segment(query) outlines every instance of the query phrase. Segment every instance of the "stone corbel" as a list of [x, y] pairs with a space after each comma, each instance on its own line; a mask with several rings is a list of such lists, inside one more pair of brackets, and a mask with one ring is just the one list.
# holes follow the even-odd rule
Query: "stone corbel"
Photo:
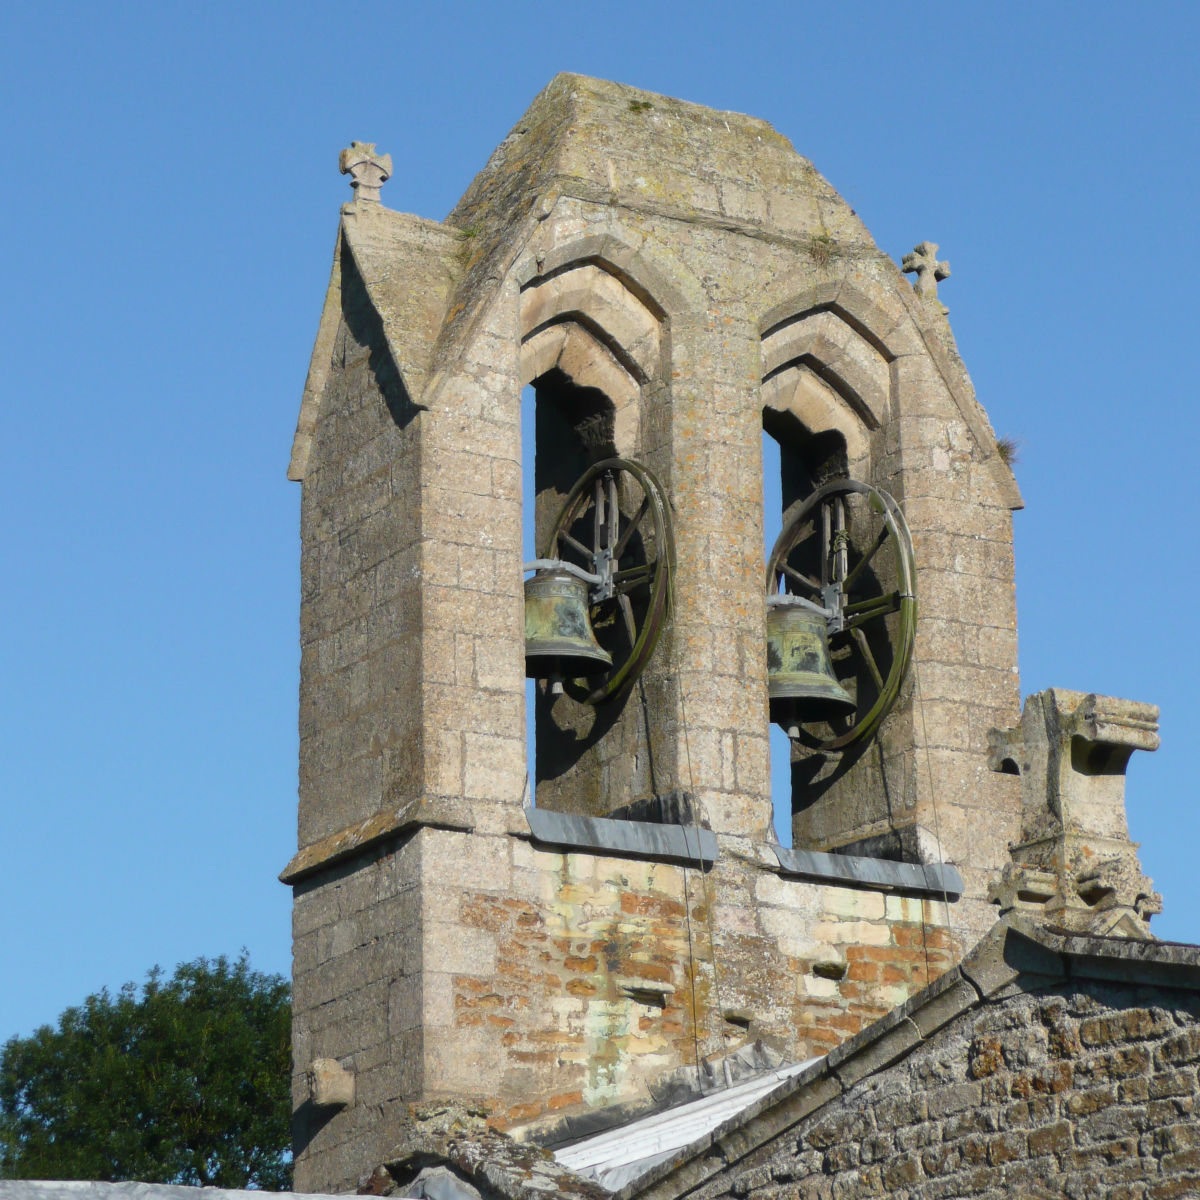
[[322, 1058], [312, 1061], [309, 1074], [310, 1101], [316, 1108], [343, 1108], [352, 1106], [355, 1098], [355, 1076], [334, 1059]]

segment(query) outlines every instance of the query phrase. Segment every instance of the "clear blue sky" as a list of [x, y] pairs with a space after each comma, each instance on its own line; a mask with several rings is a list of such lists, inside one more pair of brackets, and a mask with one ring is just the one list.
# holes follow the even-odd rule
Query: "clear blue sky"
[[923, 238], [939, 242], [955, 273], [942, 287], [962, 352], [997, 431], [1023, 439], [1018, 475], [1028, 507], [1016, 518], [1023, 691], [1057, 684], [1161, 703], [1163, 749], [1130, 765], [1129, 820], [1166, 903], [1160, 935], [1200, 941], [1196, 749], [1199, 744], [1196, 345], [1200, 175], [1197, 76], [1200, 6], [1193, 4], [665, 4], [183, 3], [7, 3], [0, 19], [0, 136], [4, 143], [3, 417], [12, 453], [0, 473], [1, 641], [0, 1037], [28, 1032], [98, 987], [141, 978], [148, 967], [247, 948], [259, 969], [289, 971], [289, 894], [274, 878], [294, 848], [299, 489], [283, 475], [346, 187], [336, 153], [353, 138], [376, 141], [395, 161], [388, 205], [440, 219], [540, 88], [560, 69], [597, 75], [771, 120], [859, 211], [882, 248], [897, 258]]

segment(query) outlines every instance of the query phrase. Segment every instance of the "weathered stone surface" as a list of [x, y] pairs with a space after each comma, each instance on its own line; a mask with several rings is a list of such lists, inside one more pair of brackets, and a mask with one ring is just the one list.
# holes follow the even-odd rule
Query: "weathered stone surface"
[[[1020, 826], [1017, 781], [987, 770], [987, 729], [1015, 720], [1018, 698], [1010, 512], [1021, 500], [939, 310], [914, 290], [824, 178], [765, 122], [573, 75], [552, 80], [442, 223], [390, 211], [376, 201], [391, 162], [362, 145], [343, 156], [357, 199], [343, 208], [334, 268], [303, 398], [289, 475], [303, 481], [299, 850], [284, 876], [295, 888], [295, 1078], [298, 1179], [304, 1187], [345, 1189], [384, 1154], [410, 1102], [446, 1097], [486, 1107], [496, 1128], [527, 1131], [612, 1104], [645, 1103], [655, 1081], [759, 1042], [791, 1060], [828, 1052], [947, 971], [995, 918], [985, 894]], [[913, 672], [867, 752], [794, 762], [793, 839], [801, 851], [880, 855], [896, 861], [838, 880], [785, 878], [772, 851], [762, 504], [763, 430], [791, 455], [790, 500], [833, 471], [889, 490], [904, 507], [916, 545], [920, 610]], [[636, 458], [659, 478], [673, 518], [676, 561], [668, 629], [636, 686], [606, 708], [545, 692], [525, 710], [522, 582], [522, 388], [536, 391], [533, 521], [540, 544], [574, 479], [602, 453]], [[704, 831], [703, 864], [639, 854], [637, 845], [532, 844], [522, 806], [593, 819], [647, 810], [685, 792]], [[335, 1059], [355, 1076], [356, 1102], [336, 1111], [308, 1104], [307, 1069], [315, 1058]], [[878, 1187], [906, 1188], [925, 1146], [868, 1164]], [[903, 1021], [880, 1056], [891, 1060], [950, 1016], [930, 1008], [926, 1026]], [[973, 1148], [985, 1163], [1017, 1152], [1005, 1141]], [[526, 762], [528, 722], [535, 723], [539, 762]]]
[[313, 1060], [310, 1075], [310, 1098], [313, 1105], [319, 1108], [340, 1108], [354, 1103], [355, 1095], [354, 1076], [335, 1060], [324, 1058]]
[[[1175, 1048], [1191, 1044], [1200, 1026], [1200, 1001], [1188, 975], [1200, 947], [1176, 947], [1160, 952], [1173, 969], [1159, 988], [1099, 981], [1084, 958], [1074, 958], [1062, 981], [968, 1003], [932, 1037], [915, 1041], [899, 1062], [879, 1061], [878, 1050], [905, 1018], [895, 1013], [881, 1022], [882, 1036], [869, 1028], [822, 1070], [858, 1077], [856, 1082], [772, 1137], [744, 1140], [739, 1153], [697, 1193], [684, 1175], [659, 1179], [645, 1194], [659, 1200], [685, 1195], [775, 1197], [786, 1182], [789, 1195], [830, 1197], [888, 1195], [924, 1200], [936, 1197], [1196, 1195], [1200, 1187], [1200, 1129], [1194, 1117], [1200, 1086], [1194, 1071], [1172, 1069]], [[905, 1006], [919, 1025], [923, 1009], [954, 990], [943, 984]], [[1110, 937], [1105, 952], [1118, 959], [1128, 957], [1128, 944]], [[820, 1076], [797, 1082], [793, 1104]], [[1055, 945], [1055, 936], [1038, 932], [1037, 939]], [[1005, 934], [992, 937], [1003, 955]], [[1147, 1102], [1151, 1095], [1170, 1096], [1166, 1102]]]
[[[904, 256], [901, 269], [906, 273], [914, 273], [917, 277], [913, 285], [914, 290], [924, 301], [937, 303], [938, 299], [937, 284], [951, 275], [949, 263], [937, 260], [938, 244], [926, 241], [918, 244], [913, 251]], [[939, 305], [939, 310], [944, 314], [949, 311], [943, 306]]]
[[390, 154], [378, 155], [375, 151], [375, 144], [353, 141], [351, 146], [341, 151], [339, 158], [339, 166], [341, 174], [350, 174], [355, 203], [379, 203], [381, 186], [391, 175], [393, 166]]
[[1136, 749], [1155, 750], [1159, 744], [1156, 706], [1053, 688], [1028, 697], [1019, 726], [989, 733], [991, 769], [1021, 774], [1023, 800], [1021, 837], [990, 894], [1003, 913], [1015, 910], [1041, 915], [1072, 931], [1148, 938], [1150, 916], [1161, 911], [1162, 900], [1140, 868], [1136, 846], [1129, 838], [1124, 799], [1124, 777], [1129, 758]]

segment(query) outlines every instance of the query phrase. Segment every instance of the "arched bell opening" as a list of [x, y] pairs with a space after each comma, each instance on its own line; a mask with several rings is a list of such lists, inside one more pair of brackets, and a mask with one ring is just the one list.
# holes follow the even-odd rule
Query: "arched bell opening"
[[[772, 789], [780, 810], [790, 806], [793, 844], [823, 850], [842, 848], [904, 823], [913, 791], [911, 715], [906, 671], [912, 655], [917, 603], [912, 543], [901, 507], [887, 489], [895, 489], [898, 459], [887, 432], [895, 418], [896, 354], [916, 352], [893, 327], [888, 336], [902, 339], [894, 347], [871, 331], [889, 328], [879, 312], [847, 286], [840, 285], [837, 297], [808, 293], [773, 308], [764, 320], [762, 345], [764, 428], [785, 450], [776, 472], [788, 494], [766, 505], [767, 540], [782, 525], [785, 545], [770, 545], [768, 592], [789, 591], [817, 602], [830, 615], [826, 625], [832, 674], [855, 704], [849, 717], [792, 722], [795, 735], [784, 744], [786, 729], [772, 722]], [[823, 596], [816, 545], [841, 553], [837, 564], [826, 564], [839, 587]], [[787, 579], [778, 568], [783, 559], [799, 573]], [[784, 519], [773, 527], [771, 516], [782, 511]], [[812, 587], [800, 577], [815, 574]]]
[[[849, 471], [846, 438], [836, 428], [813, 432], [793, 413], [764, 407], [762, 416], [764, 452], [772, 455], [772, 469], [769, 473], [764, 458], [764, 488], [771, 487], [777, 507], [764, 510], [765, 531], [768, 548], [773, 545], [785, 519], [821, 485], [835, 478], [845, 477]], [[768, 481], [768, 473], [774, 477]]]
[[539, 554], [545, 547], [554, 522], [572, 488], [585, 471], [595, 463], [615, 456], [615, 405], [603, 391], [595, 387], [577, 385], [564, 371], [556, 366], [532, 383], [534, 414], [534, 451], [533, 470], [535, 546]]
[[[765, 556], [769, 558], [791, 536], [796, 544], [782, 559], [786, 573], [774, 573], [768, 586], [767, 643], [772, 795], [776, 834], [782, 846], [796, 841], [795, 818], [820, 795], [828, 779], [855, 755], [853, 750], [833, 756], [823, 752], [823, 743], [852, 727], [861, 704], [870, 707], [879, 692], [870, 666], [851, 650], [850, 640], [864, 635], [844, 630], [833, 615], [836, 604], [826, 589], [837, 573], [836, 555], [842, 555], [842, 571], [858, 569], [863, 582], [871, 583], [875, 567], [854, 549], [868, 539], [863, 518], [868, 503], [860, 493], [840, 490], [852, 470], [846, 437], [837, 429], [811, 430], [793, 413], [765, 406], [762, 432]], [[885, 677], [891, 664], [885, 638], [876, 651]], [[828, 493], [837, 497], [831, 505], [821, 499]]]
[[[520, 279], [521, 379], [529, 385], [525, 431], [526, 525], [530, 537], [524, 562], [543, 556], [578, 566], [587, 577], [585, 602], [580, 585], [527, 572], [538, 601], [569, 617], [570, 639], [578, 647], [584, 609], [602, 651], [613, 659], [606, 671], [574, 678], [566, 667], [560, 680], [530, 684], [527, 703], [531, 789], [539, 807], [596, 816], [639, 814], [643, 802], [671, 789], [662, 764], [675, 753], [669, 742], [671, 697], [655, 647], [668, 618], [672, 554], [668, 495], [652, 469], [670, 462], [658, 437], [649, 438], [658, 464], [645, 462], [647, 427], [661, 429], [666, 313], [656, 298], [655, 275], [638, 282], [646, 264], [635, 255], [618, 269], [593, 245], [583, 243], [537, 253]], [[533, 665], [526, 636], [526, 669], [541, 673], [538, 650], [546, 648], [534, 630]]]
[[[768, 539], [780, 527], [767, 558], [767, 669], [770, 719], [787, 743], [772, 729], [772, 781], [780, 825], [789, 809], [793, 843], [824, 850], [854, 842], [844, 834], [860, 828], [895, 827], [903, 800], [896, 787], [897, 738], [882, 724], [900, 697], [913, 644], [916, 614], [915, 569], [910, 535], [901, 508], [889, 493], [852, 477], [840, 433], [809, 436], [798, 421], [787, 423], [771, 412], [764, 419], [764, 488], [780, 488], [767, 492], [764, 504]], [[778, 466], [771, 461], [776, 437]]]
[[[601, 816], [655, 792], [652, 717], [640, 671], [653, 648], [645, 633], [660, 619], [666, 581], [654, 573], [667, 559], [670, 547], [662, 526], [666, 501], [654, 476], [619, 454], [621, 409], [601, 389], [579, 384], [557, 367], [538, 376], [525, 393], [525, 446], [526, 563], [538, 566], [527, 578], [525, 592], [527, 692], [531, 793], [539, 807]], [[592, 552], [603, 544], [613, 547], [608, 572]], [[643, 581], [638, 564], [647, 565]]]
[[[532, 563], [557, 557], [551, 542], [552, 530], [575, 483], [594, 463], [612, 457], [615, 408], [601, 389], [578, 385], [556, 365], [522, 390], [523, 562]], [[587, 582], [565, 571], [542, 570], [526, 582], [526, 605], [527, 660], [526, 701], [527, 751], [531, 801], [547, 806], [547, 789], [538, 785], [559, 775], [569, 763], [562, 726], [565, 692], [562, 678], [601, 670], [611, 658], [597, 645], [590, 626]], [[567, 723], [576, 739], [594, 729], [593, 713], [584, 711]]]

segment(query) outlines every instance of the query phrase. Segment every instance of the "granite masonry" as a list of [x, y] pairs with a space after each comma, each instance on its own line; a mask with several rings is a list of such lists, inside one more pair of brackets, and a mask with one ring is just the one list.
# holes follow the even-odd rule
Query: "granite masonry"
[[[682, 1153], [632, 1189], [723, 1194], [976, 1196], [932, 1182], [990, 1170], [993, 1191], [1029, 1163], [1080, 1176], [1109, 1163], [1151, 1161], [1165, 1179], [1195, 1151], [1166, 1108], [1195, 1091], [1192, 1000], [1059, 982], [986, 994], [955, 971], [982, 936], [993, 947], [1031, 918], [1144, 942], [1157, 902], [1124, 828], [1124, 769], [1133, 748], [1154, 749], [1156, 710], [1079, 693], [1043, 693], [1020, 720], [1011, 524], [1019, 490], [957, 353], [937, 286], [950, 270], [924, 242], [898, 266], [809, 162], [765, 122], [579, 76], [555, 77], [442, 222], [385, 208], [405, 193], [388, 157], [357, 141], [340, 158], [355, 198], [344, 206], [288, 473], [302, 484], [299, 848], [281, 877], [294, 888], [294, 1081], [297, 1187], [307, 1191], [402, 1190], [435, 1161], [476, 1194], [603, 1193], [538, 1150], [723, 1086], [744, 1072], [821, 1059], [786, 1095], [823, 1096], [817, 1125], [783, 1099], [791, 1132], [747, 1140], [744, 1153]], [[780, 445], [784, 517], [821, 483], [844, 476], [895, 496], [913, 533], [918, 611], [913, 659], [896, 704], [871, 740], [840, 753], [794, 753], [791, 848], [774, 844], [770, 774], [762, 450], [764, 433]], [[659, 479], [675, 533], [670, 608], [663, 638], [633, 688], [597, 705], [544, 686], [526, 711], [521, 472], [533, 470], [539, 546], [575, 476], [605, 454], [639, 462]], [[952, 994], [963, 1000], [937, 1044], [928, 1030], [887, 1060], [908, 1063], [876, 1088], [830, 1074], [846, 1046], [874, 1045], [908, 1007]], [[1076, 753], [1037, 731], [1032, 711], [1069, 714]], [[1105, 1132], [1100, 1092], [1152, 1112]], [[522, 405], [535, 405], [535, 447], [522, 446]], [[527, 762], [527, 724], [536, 726], [537, 761]], [[1068, 1058], [1072, 1080], [1050, 1089]]]

